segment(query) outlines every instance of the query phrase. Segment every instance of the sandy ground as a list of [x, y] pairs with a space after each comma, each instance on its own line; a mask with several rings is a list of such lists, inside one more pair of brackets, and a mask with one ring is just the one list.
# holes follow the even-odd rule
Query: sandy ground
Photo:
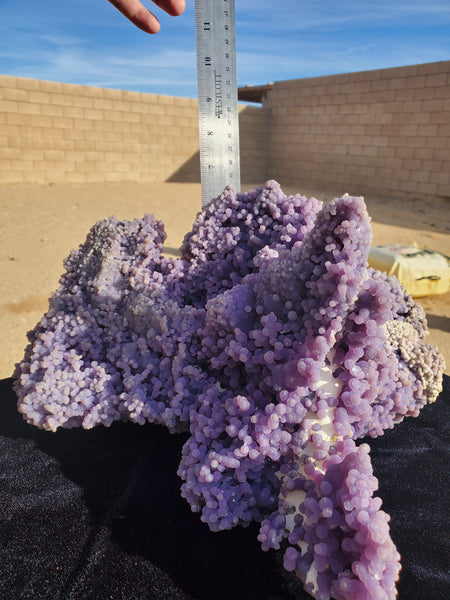
[[[131, 219], [150, 212], [165, 223], [167, 233], [166, 252], [171, 255], [176, 252], [186, 232], [190, 230], [194, 217], [200, 207], [200, 184], [169, 183], [157, 184], [150, 183], [142, 184], [129, 183], [125, 184], [110, 184], [27, 186], [0, 185], [0, 263], [1, 267], [0, 328], [2, 335], [2, 351], [0, 359], [0, 379], [11, 376], [15, 363], [21, 359], [26, 342], [26, 332], [33, 327], [47, 308], [49, 295], [56, 288], [62, 269], [62, 262], [69, 252], [83, 241], [89, 229], [98, 220], [114, 214], [118, 219]], [[405, 201], [366, 197], [369, 213], [372, 217], [374, 237], [373, 244], [414, 243], [450, 256], [450, 205], [448, 201]], [[437, 346], [444, 355], [447, 365], [446, 373], [450, 375], [450, 292], [439, 296], [428, 297], [419, 299], [427, 314], [430, 331], [428, 341]], [[359, 190], [332, 190], [326, 193], [285, 187], [285, 193], [300, 193], [326, 201], [345, 192], [360, 194]], [[245, 192], [255, 186], [246, 185], [241, 187]]]

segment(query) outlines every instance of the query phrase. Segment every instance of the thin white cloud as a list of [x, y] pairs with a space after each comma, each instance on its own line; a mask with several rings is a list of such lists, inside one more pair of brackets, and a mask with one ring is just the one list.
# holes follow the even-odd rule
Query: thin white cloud
[[371, 70], [403, 65], [408, 65], [445, 60], [448, 56], [448, 52], [437, 43], [433, 46], [411, 45], [400, 40], [395, 43], [387, 45], [378, 44], [371, 41], [361, 44], [354, 43], [341, 44], [331, 41], [326, 44], [320, 44], [302, 43], [295, 47], [282, 48], [278, 47], [269, 55], [262, 56], [260, 52], [246, 51], [238, 53], [238, 73], [240, 85], [254, 85], [263, 84], [268, 82], [340, 73]]
[[[156, 93], [159, 86], [170, 86], [175, 93], [177, 87], [183, 87], [190, 90], [190, 95], [195, 94], [195, 64], [192, 57], [185, 59], [184, 65], [179, 56], [176, 62], [173, 56], [167, 57], [163, 54], [141, 59], [125, 58], [99, 52], [94, 53], [83, 50], [66, 48], [56, 53], [46, 51], [34, 56], [33, 62], [29, 57], [19, 53], [9, 53], [9, 59], [22, 63], [20, 67], [15, 68], [14, 74], [20, 76], [106, 87], [122, 87], [126, 89], [153, 88]], [[1, 56], [5, 58], [4, 52]]]
[[196, 56], [195, 52], [185, 51], [183, 53], [173, 50], [165, 50], [156, 55], [152, 54], [141, 56], [134, 55], [125, 57], [121, 56], [113, 56], [109, 58], [109, 62], [113, 65], [136, 68], [178, 69], [182, 70], [187, 69], [191, 69], [196, 63]]
[[0, 72], [26, 77], [105, 87], [122, 87], [126, 89], [140, 89], [157, 93], [160, 87], [164, 87], [177, 96], [177, 90], [183, 89], [187, 95], [196, 96], [196, 71], [195, 52], [164, 48], [155, 50], [155, 46], [142, 48], [118, 43], [112, 48], [108, 44], [75, 35], [65, 31], [46, 33], [40, 27], [31, 29], [24, 34], [20, 26], [16, 25], [8, 34], [12, 40], [17, 40], [18, 43], [8, 43], [8, 39], [1, 40], [2, 27], [0, 24], [0, 65], [5, 65]]
[[260, 2], [256, 0], [239, 0], [236, 12], [237, 28], [248, 29], [254, 32], [258, 30], [261, 36], [265, 35], [272, 37], [282, 33], [309, 31], [318, 33], [362, 26], [378, 27], [391, 25], [397, 23], [401, 24], [407, 19], [421, 20], [438, 19], [440, 24], [450, 23], [450, 4], [446, 2], [427, 3], [422, 0], [412, 0], [393, 2], [389, 0], [367, 1], [342, 0], [338, 3], [330, 0], [310, 0], [306, 2], [295, 0], [285, 0], [280, 3]]
[[[238, 53], [238, 72], [240, 84], [261, 84], [271, 81], [375, 69], [445, 60], [450, 56], [448, 35], [425, 25], [427, 18], [440, 25], [450, 21], [450, 4], [437, 2], [428, 5], [416, 0], [394, 3], [385, 1], [357, 3], [351, 0], [343, 0], [337, 4], [325, 0], [304, 2], [290, 0], [268, 7], [255, 0], [240, 0], [241, 22], [237, 24], [243, 33], [237, 37]], [[408, 18], [414, 21], [411, 31], [402, 27]]]
[[86, 42], [84, 39], [76, 36], [68, 35], [48, 34], [44, 34], [40, 36], [43, 42], [47, 42], [55, 46], [59, 47], [64, 46], [62, 47], [68, 46], [81, 45]]
[[[450, 5], [447, 0], [432, 0], [428, 3], [418, 0], [369, 0], [365, 2], [350, 0], [283, 0], [278, 3], [268, 0], [236, 0], [238, 79], [241, 84], [261, 84], [270, 81], [365, 70], [449, 59], [450, 43], [441, 26], [450, 25]], [[51, 0], [21, 0], [20, 4], [12, 0], [3, 0], [0, 4], [0, 72], [21, 76], [101, 86], [192, 96], [196, 95], [196, 70], [193, 1], [188, 2], [186, 13], [179, 18], [164, 17], [161, 33], [156, 36], [148, 36], [134, 28], [105, 0], [94, 3], [90, 0], [65, 0], [64, 4]]]

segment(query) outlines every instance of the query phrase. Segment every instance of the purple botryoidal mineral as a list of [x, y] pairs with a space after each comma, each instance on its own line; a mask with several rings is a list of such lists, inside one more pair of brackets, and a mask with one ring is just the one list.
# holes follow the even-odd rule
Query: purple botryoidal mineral
[[427, 332], [424, 311], [406, 293], [397, 280], [366, 267], [371, 238], [370, 222], [363, 199], [344, 195], [323, 207], [317, 199], [284, 195], [277, 182], [270, 181], [260, 188], [242, 195], [229, 188], [198, 215], [181, 248], [181, 259], [162, 256], [165, 235], [162, 223], [150, 216], [123, 223], [111, 217], [94, 225], [85, 242], [67, 258], [59, 289], [51, 296], [49, 310], [29, 335], [29, 344], [14, 373], [19, 410], [30, 424], [53, 431], [60, 427], [109, 425], [116, 420], [165, 424], [171, 432], [189, 431], [178, 472], [183, 482], [182, 495], [213, 531], [259, 522], [262, 549], [283, 548], [285, 569], [297, 572], [309, 594], [319, 600], [389, 600], [395, 598], [401, 559], [389, 535], [389, 516], [381, 510], [367, 443], [357, 445], [357, 438], [377, 436], [436, 399], [441, 389], [444, 363], [437, 350], [422, 341]]

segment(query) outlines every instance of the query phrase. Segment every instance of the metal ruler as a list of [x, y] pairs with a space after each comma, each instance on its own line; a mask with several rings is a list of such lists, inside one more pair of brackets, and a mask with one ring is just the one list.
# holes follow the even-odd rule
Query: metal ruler
[[232, 185], [239, 191], [240, 185], [239, 134], [237, 95], [235, 13], [235, 0], [195, 0], [196, 41], [197, 59], [201, 184], [202, 188], [202, 208], [222, 192], [227, 185]]

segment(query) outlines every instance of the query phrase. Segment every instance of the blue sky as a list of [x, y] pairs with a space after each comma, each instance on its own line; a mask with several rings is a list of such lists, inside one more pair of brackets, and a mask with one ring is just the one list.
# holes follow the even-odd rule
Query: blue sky
[[[387, 0], [369, 1], [342, 0], [338, 2], [327, 0], [236, 0], [238, 85], [257, 85], [275, 81], [423, 63], [450, 59], [450, 2], [446, 0]], [[170, 18], [149, 1], [143, 0], [157, 15], [162, 25], [161, 32], [154, 36], [143, 33], [132, 25], [105, 0], [0, 0], [0, 73], [26, 77], [179, 96], [196, 97], [196, 78], [194, 0], [186, 0], [187, 10], [181, 17]]]

